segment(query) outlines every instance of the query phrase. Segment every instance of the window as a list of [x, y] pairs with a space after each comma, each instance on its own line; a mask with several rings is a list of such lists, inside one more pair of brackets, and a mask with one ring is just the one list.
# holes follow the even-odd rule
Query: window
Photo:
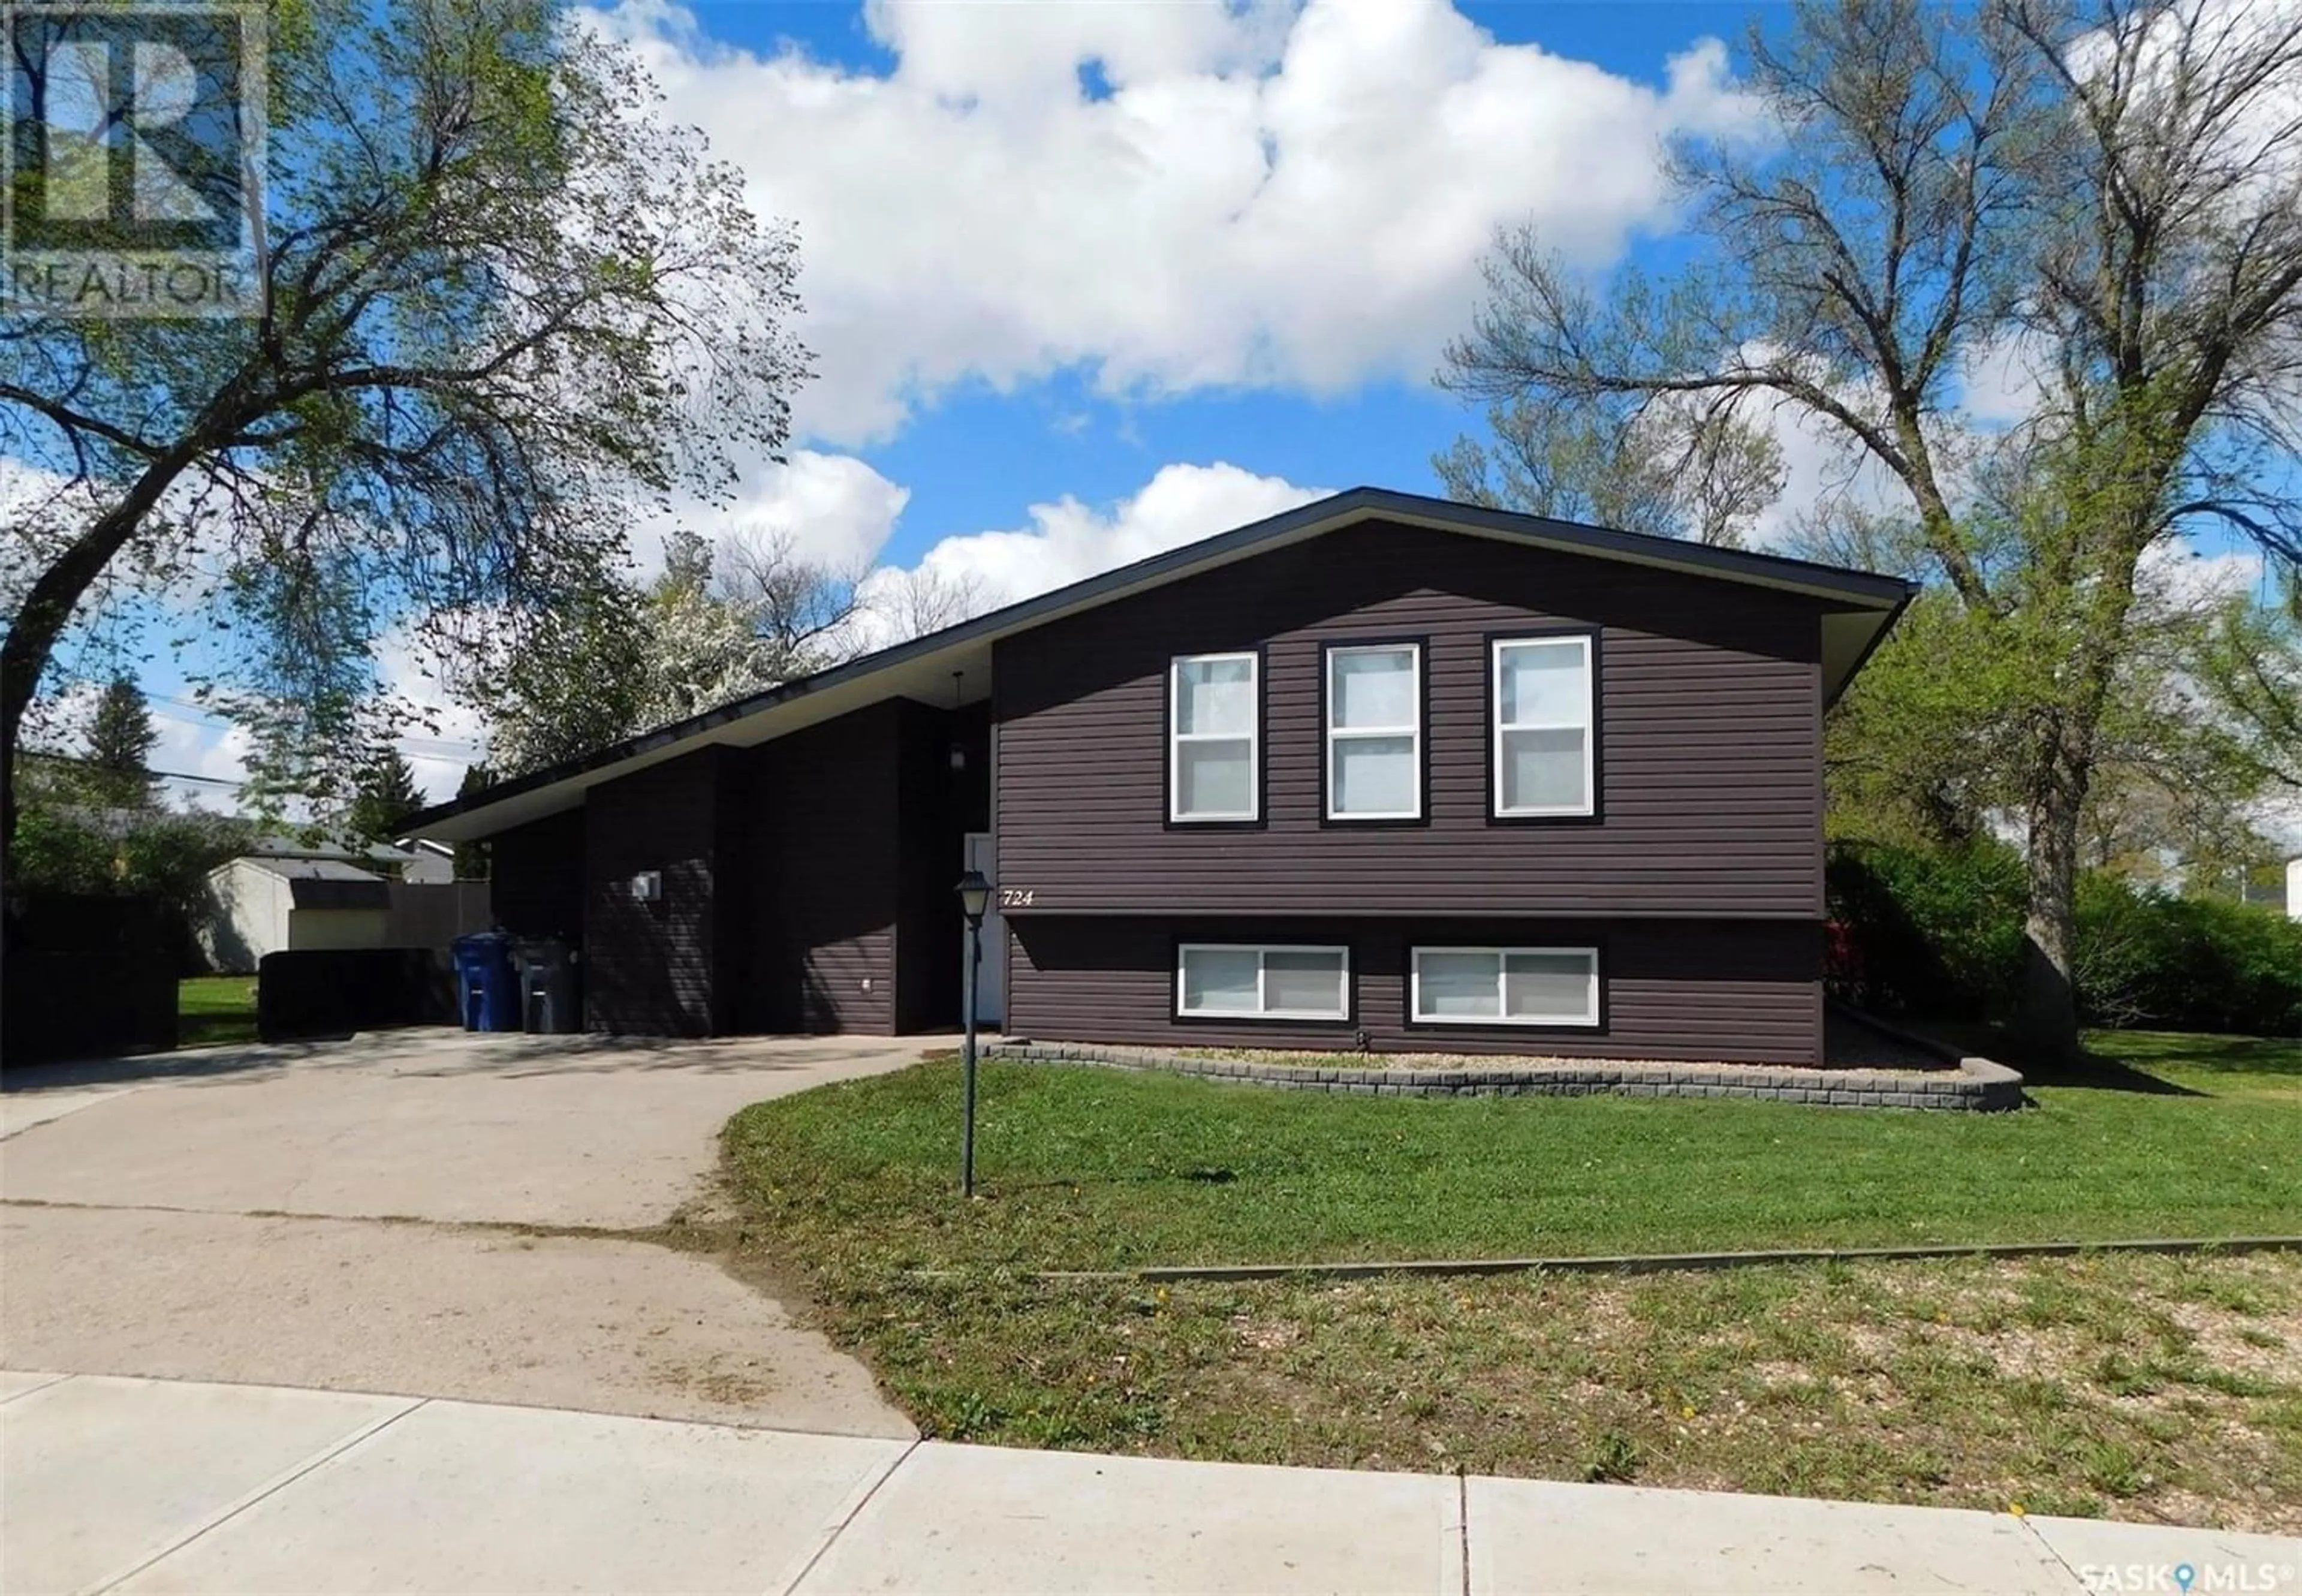
[[1252, 652], [1178, 657], [1171, 667], [1170, 819], [1180, 822], [1252, 821], [1258, 817], [1259, 657]]
[[1599, 1023], [1598, 955], [1595, 949], [1417, 948], [1413, 953], [1411, 1019], [1420, 1024], [1499, 1024], [1595, 1026]]
[[1492, 646], [1493, 748], [1492, 813], [1499, 818], [1591, 815], [1595, 812], [1592, 750], [1592, 637], [1577, 635], [1496, 641]]
[[1186, 943], [1179, 948], [1176, 1011], [1180, 1018], [1222, 1017], [1273, 1020], [1346, 1020], [1348, 1016], [1348, 950], [1340, 946], [1267, 946]]
[[1326, 652], [1326, 815], [1331, 820], [1419, 819], [1422, 811], [1420, 646], [1407, 644], [1333, 646]]

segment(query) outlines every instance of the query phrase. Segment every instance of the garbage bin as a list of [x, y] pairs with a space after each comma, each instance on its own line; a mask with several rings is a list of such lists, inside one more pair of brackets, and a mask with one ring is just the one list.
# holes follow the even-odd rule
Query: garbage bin
[[519, 974], [521, 1028], [531, 1032], [561, 1034], [576, 1032], [580, 1027], [574, 951], [558, 938], [519, 939], [514, 945], [513, 959]]
[[458, 981], [458, 1012], [464, 1029], [476, 1031], [517, 1031], [520, 1028], [519, 989], [511, 962], [511, 937], [499, 931], [459, 936], [450, 945]]

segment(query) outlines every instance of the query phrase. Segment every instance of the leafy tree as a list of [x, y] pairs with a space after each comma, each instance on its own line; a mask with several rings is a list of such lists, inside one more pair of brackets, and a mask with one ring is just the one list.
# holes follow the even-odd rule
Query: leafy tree
[[164, 905], [185, 959], [192, 959], [191, 928], [205, 907], [207, 872], [251, 846], [256, 828], [247, 820], [195, 811], [172, 811], [153, 805], [126, 811], [95, 808], [88, 802], [88, 770], [83, 763], [38, 758], [26, 761], [18, 845], [11, 856], [11, 895], [126, 895], [156, 900]]
[[416, 785], [411, 768], [395, 745], [385, 744], [373, 751], [356, 774], [353, 798], [343, 824], [350, 837], [363, 844], [391, 843], [400, 835], [406, 819], [424, 806], [424, 796]]
[[851, 626], [861, 604], [856, 579], [799, 559], [787, 537], [734, 541], [722, 574], [711, 543], [694, 532], [682, 529], [666, 539], [664, 571], [650, 584], [605, 586], [544, 617], [532, 634], [492, 655], [464, 681], [466, 693], [490, 717], [490, 760], [503, 776], [537, 769], [591, 752], [653, 727], [673, 722], [848, 658], [860, 647]]
[[318, 794], [361, 742], [357, 724], [376, 701], [371, 646], [382, 627], [404, 624], [444, 655], [482, 633], [550, 631], [565, 606], [606, 586], [636, 510], [674, 494], [718, 498], [743, 461], [779, 452], [807, 357], [791, 335], [797, 242], [789, 228], [761, 224], [745, 206], [740, 173], [707, 159], [697, 135], [667, 126], [631, 56], [550, 0], [299, 2], [273, 10], [268, 77], [274, 160], [265, 196], [258, 312], [244, 321], [88, 320], [52, 316], [12, 298], [0, 332], [0, 448], [44, 484], [21, 508], [6, 550], [12, 617], [0, 654], [0, 836], [13, 836], [18, 731], [61, 634], [109, 590], [164, 584], [230, 659], [217, 675], [230, 709], [259, 734], [261, 784]]
[[122, 675], [108, 682], [98, 701], [88, 730], [88, 774], [94, 793], [100, 802], [121, 807], [139, 807], [151, 803], [153, 796], [149, 756], [159, 737], [144, 696], [134, 679]]
[[[1700, 246], [1664, 281], [1628, 270], [1596, 297], [1527, 229], [1501, 239], [1489, 265], [1489, 299], [1447, 355], [1446, 384], [1493, 405], [1558, 406], [1585, 416], [1701, 401], [1756, 421], [1760, 405], [1801, 419], [1897, 492], [1926, 564], [1960, 617], [1960, 640], [2010, 686], [2005, 748], [1992, 752], [2025, 840], [2025, 1023], [2042, 1046], [2075, 1047], [2071, 938], [2086, 807], [2133, 647], [2145, 555], [2189, 525], [2214, 519], [2289, 563], [2302, 558], [2302, 508], [2266, 491], [2302, 454], [2291, 397], [2302, 381], [2302, 164], [2291, 157], [2302, 81], [2302, 13], [2195, 0], [1987, 0], [1970, 11], [1886, 0], [1802, 0], [1778, 37], [1751, 35], [1749, 81], [1788, 136], [1763, 154], [1724, 141], [1686, 143], [1675, 155]], [[1960, 424], [1959, 399], [1978, 364], [2008, 359], [2030, 379], [2029, 415], [2004, 432]]]

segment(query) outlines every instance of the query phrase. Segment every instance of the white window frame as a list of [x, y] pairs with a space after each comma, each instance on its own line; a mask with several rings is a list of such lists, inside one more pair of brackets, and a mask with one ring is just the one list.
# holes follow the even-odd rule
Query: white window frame
[[[1491, 743], [1490, 813], [1498, 819], [1594, 816], [1598, 795], [1595, 755], [1597, 735], [1595, 653], [1592, 633], [1532, 634], [1493, 639], [1491, 648], [1488, 714]], [[1506, 808], [1504, 775], [1507, 731], [1539, 731], [1575, 729], [1582, 730], [1584, 799], [1580, 805], [1525, 805]], [[1580, 645], [1584, 710], [1581, 720], [1523, 720], [1506, 723], [1503, 718], [1504, 659], [1507, 650], [1529, 646], [1556, 646], [1565, 643]]]
[[[1239, 651], [1174, 656], [1171, 660], [1168, 685], [1168, 817], [1172, 825], [1255, 823], [1261, 818], [1262, 656], [1256, 651]], [[1248, 807], [1244, 811], [1187, 814], [1180, 810], [1181, 749], [1189, 743], [1238, 742], [1242, 733], [1182, 732], [1181, 669], [1186, 664], [1244, 660], [1250, 665], [1249, 685], [1255, 701], [1255, 725], [1245, 735], [1249, 746]]]
[[[1410, 951], [1411, 992], [1409, 1019], [1416, 1026], [1472, 1027], [1502, 1025], [1524, 1027], [1595, 1029], [1600, 1024], [1600, 956], [1598, 948], [1588, 946], [1481, 946], [1432, 945], [1414, 946]], [[1587, 960], [1586, 1009], [1582, 1016], [1513, 1016], [1508, 1013], [1505, 978], [1508, 957], [1515, 955], [1578, 955]], [[1496, 984], [1497, 1012], [1494, 1016], [1432, 1015], [1425, 1011], [1422, 988], [1422, 964], [1425, 953], [1491, 955], [1497, 959]]]
[[[1341, 823], [1422, 819], [1424, 804], [1423, 648], [1418, 641], [1334, 644], [1324, 649], [1324, 735], [1323, 751], [1325, 819]], [[1338, 809], [1340, 782], [1336, 778], [1335, 752], [1338, 740], [1394, 739], [1404, 735], [1410, 741], [1413, 769], [1411, 784], [1412, 807], [1400, 811], [1347, 811]], [[1410, 700], [1413, 718], [1403, 726], [1340, 727], [1336, 723], [1341, 696], [1337, 687], [1336, 660], [1347, 655], [1393, 654], [1407, 653], [1411, 668]]]
[[[1175, 1018], [1186, 1020], [1348, 1021], [1351, 1013], [1352, 978], [1350, 949], [1345, 945], [1185, 943], [1177, 945], [1173, 1003]], [[1340, 1007], [1332, 1012], [1293, 1009], [1274, 1010], [1267, 1006], [1264, 957], [1272, 953], [1334, 954], [1340, 960]], [[1194, 952], [1252, 953], [1257, 956], [1257, 1008], [1253, 1012], [1185, 1008], [1186, 960]]]

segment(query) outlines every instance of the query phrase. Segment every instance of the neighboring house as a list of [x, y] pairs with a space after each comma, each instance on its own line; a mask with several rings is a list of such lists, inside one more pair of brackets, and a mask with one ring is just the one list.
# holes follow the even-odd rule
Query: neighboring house
[[509, 929], [580, 941], [592, 1029], [657, 1033], [944, 1029], [959, 1020], [962, 930], [953, 886], [977, 861], [998, 887], [984, 968], [986, 1017], [1041, 1040], [1550, 1054], [1811, 1063], [1821, 1059], [1823, 924], [1821, 717], [1911, 595], [1903, 580], [1361, 488], [1108, 573], [426, 812], [409, 829], [436, 841], [491, 839], [495, 917]]
[[300, 853], [265, 853], [242, 855], [212, 869], [207, 876], [207, 903], [195, 933], [212, 968], [224, 973], [253, 972], [263, 956], [275, 952], [390, 946], [391, 885], [382, 878], [344, 859]]
[[397, 878], [404, 884], [430, 886], [447, 884], [456, 881], [455, 852], [453, 846], [422, 839], [408, 837], [398, 839], [396, 849], [407, 855], [407, 862], [399, 869]]

